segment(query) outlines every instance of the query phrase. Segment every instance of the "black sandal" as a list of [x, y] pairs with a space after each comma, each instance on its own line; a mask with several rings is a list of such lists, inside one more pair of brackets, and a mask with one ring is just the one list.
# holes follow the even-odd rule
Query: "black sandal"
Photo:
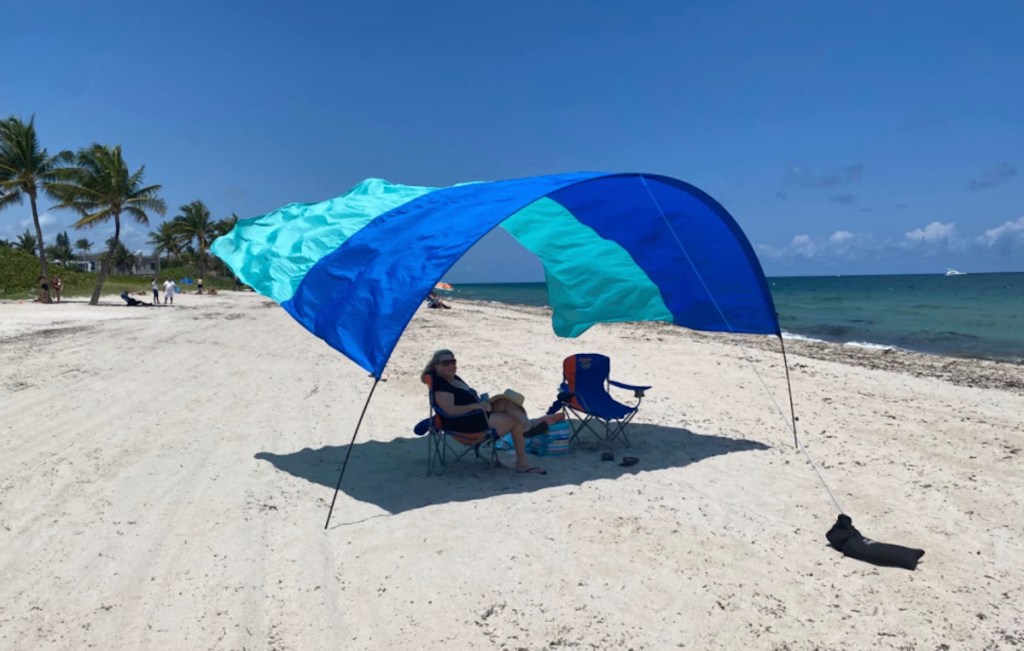
[[524, 438], [530, 438], [544, 434], [549, 430], [549, 426], [547, 422], [543, 421], [539, 421], [524, 433]]

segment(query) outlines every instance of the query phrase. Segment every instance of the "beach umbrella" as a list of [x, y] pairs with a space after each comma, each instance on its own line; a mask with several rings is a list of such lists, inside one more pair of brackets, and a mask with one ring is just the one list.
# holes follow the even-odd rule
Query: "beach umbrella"
[[580, 172], [501, 181], [469, 183], [443, 188], [397, 185], [378, 179], [367, 179], [342, 196], [315, 204], [290, 204], [260, 217], [242, 220], [210, 247], [244, 283], [276, 301], [304, 327], [376, 377], [368, 401], [399, 338], [424, 298], [464, 253], [489, 232], [500, 225], [543, 263], [555, 334], [575, 338], [596, 323], [655, 320], [704, 331], [781, 335], [773, 301], [758, 259], [738, 224], [718, 202], [696, 187], [674, 178], [649, 174]]
[[446, 282], [438, 282], [434, 285], [434, 289], [445, 291], [453, 291], [453, 286]]

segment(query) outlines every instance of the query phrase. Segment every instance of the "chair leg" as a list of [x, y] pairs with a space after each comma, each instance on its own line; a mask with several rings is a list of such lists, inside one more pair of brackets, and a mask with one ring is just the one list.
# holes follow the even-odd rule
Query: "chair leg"
[[[441, 475], [471, 452], [483, 463], [488, 463], [490, 467], [500, 467], [494, 438], [489, 439], [475, 445], [464, 445], [460, 443], [455, 446], [449, 441], [449, 437], [445, 431], [432, 430], [427, 436], [428, 440], [428, 461], [427, 476]], [[480, 446], [490, 444], [490, 457], [485, 459], [480, 452]]]
[[613, 431], [610, 428], [610, 420], [607, 424], [609, 425], [609, 442], [621, 437], [626, 447], [631, 447], [631, 442], [626, 432], [626, 427], [637, 413], [635, 410], [623, 419], [616, 421], [615, 420], [616, 426]]
[[[603, 435], [595, 428], [596, 422], [604, 422], [589, 414], [575, 414], [580, 418], [578, 427], [574, 429], [574, 433], [570, 440], [577, 439], [582, 450], [582, 439], [580, 435], [584, 430], [588, 430], [600, 441], [607, 441], [607, 431]], [[607, 422], [605, 424], [607, 430]]]
[[[635, 411], [622, 420], [604, 420], [583, 412], [578, 412], [567, 405], [564, 410], [576, 418], [576, 425], [570, 424], [572, 434], [569, 441], [570, 447], [574, 441], [583, 449], [581, 433], [586, 429], [590, 431], [599, 441], [611, 445], [616, 439], [621, 438], [625, 447], [631, 447], [631, 442], [626, 432], [626, 427], [636, 413]], [[603, 432], [600, 426], [603, 425]]]
[[432, 434], [428, 432], [427, 437], [428, 456], [427, 461], [427, 477], [430, 477], [432, 474], [433, 460], [434, 453], [432, 440], [433, 436]]
[[446, 446], [445, 436], [443, 432], [437, 431], [431, 431], [428, 435], [428, 477], [434, 474], [443, 474], [446, 468], [445, 450]]

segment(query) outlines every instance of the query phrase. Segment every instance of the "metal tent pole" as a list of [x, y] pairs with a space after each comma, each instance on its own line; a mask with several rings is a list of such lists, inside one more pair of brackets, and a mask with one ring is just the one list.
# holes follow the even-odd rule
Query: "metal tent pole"
[[354, 445], [354, 442], [374, 391], [380, 381], [380, 377], [376, 377], [356, 426], [354, 431], [340, 471], [338, 480], [325, 525], [325, 530], [328, 528], [342, 480]]
[[780, 341], [786, 376], [790, 407], [791, 409], [791, 418], [794, 441], [794, 447], [799, 448], [796, 423], [798, 419], [795, 415], [795, 410], [793, 400], [793, 394], [790, 380], [790, 376], [783, 338], [780, 332], [778, 336]]

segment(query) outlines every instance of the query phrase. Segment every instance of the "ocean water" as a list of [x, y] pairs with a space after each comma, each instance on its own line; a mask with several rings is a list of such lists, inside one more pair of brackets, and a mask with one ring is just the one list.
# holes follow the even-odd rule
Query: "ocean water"
[[[784, 277], [768, 279], [783, 331], [785, 335], [856, 345], [889, 347], [953, 357], [975, 358], [1024, 363], [1024, 273], [990, 273], [947, 276], [939, 274], [923, 275]], [[455, 300], [462, 298], [538, 306], [547, 306], [546, 286], [542, 283], [517, 283], [513, 284], [460, 284], [448, 295]]]

